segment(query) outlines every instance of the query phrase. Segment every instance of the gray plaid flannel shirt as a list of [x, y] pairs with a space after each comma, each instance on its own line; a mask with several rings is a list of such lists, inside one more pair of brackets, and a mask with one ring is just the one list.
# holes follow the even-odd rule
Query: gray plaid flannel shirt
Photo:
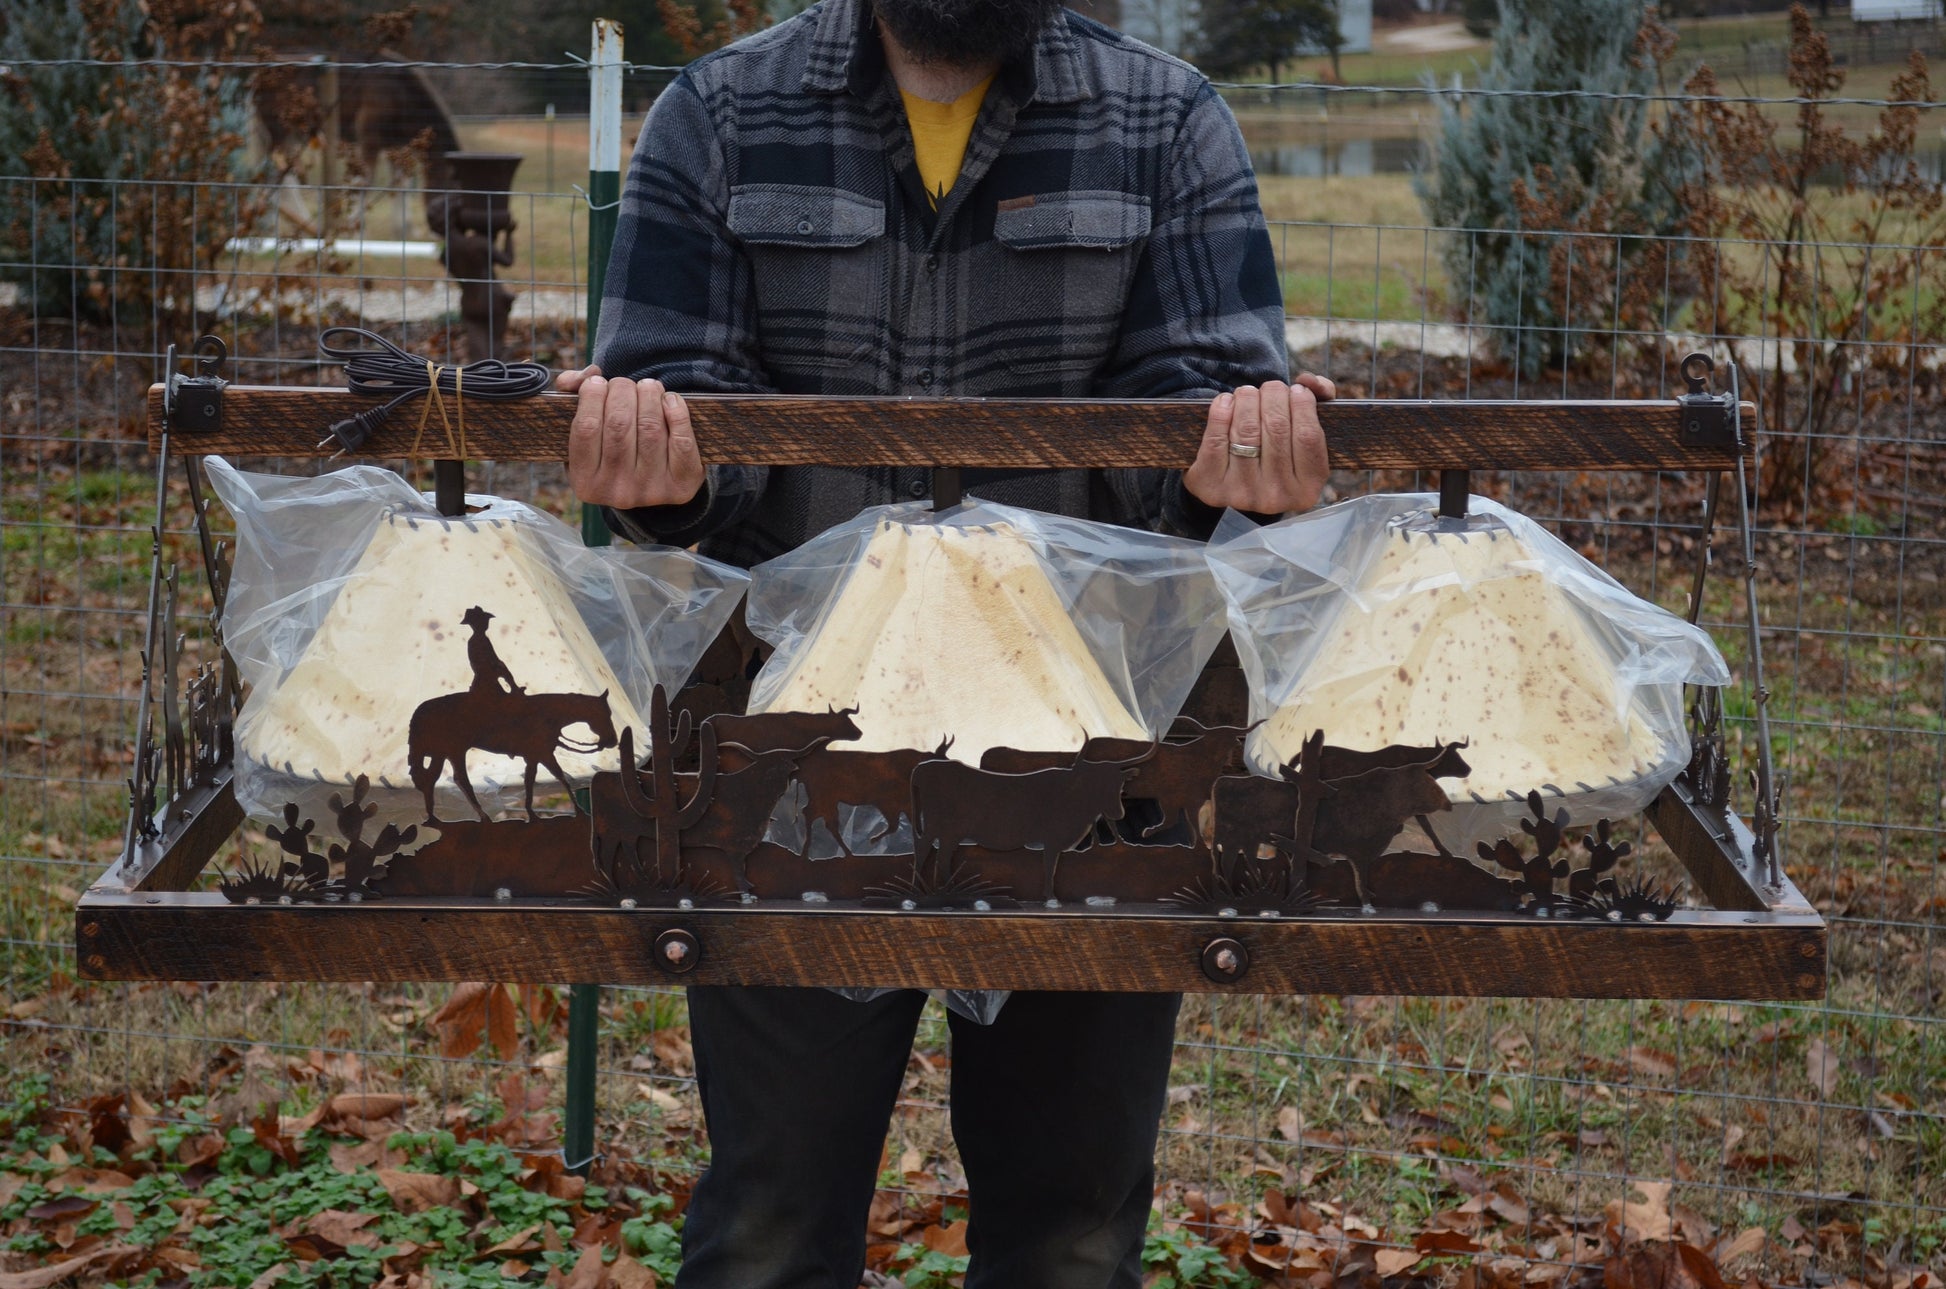
[[[1280, 285], [1245, 146], [1228, 107], [1194, 68], [1062, 8], [1044, 26], [1029, 58], [1001, 70], [979, 111], [958, 181], [933, 210], [919, 179], [905, 114], [864, 0], [826, 0], [796, 17], [689, 65], [656, 101], [640, 137], [625, 184], [593, 357], [609, 375], [659, 378], [676, 391], [861, 395], [1188, 398], [1287, 376]], [[869, 505], [927, 495], [926, 471], [875, 468], [711, 466], [706, 489], [689, 504], [609, 513], [612, 526], [631, 539], [681, 545], [745, 566], [785, 551]], [[1217, 514], [1183, 490], [1179, 471], [1062, 471], [969, 482], [969, 491], [990, 500], [1205, 537]]]

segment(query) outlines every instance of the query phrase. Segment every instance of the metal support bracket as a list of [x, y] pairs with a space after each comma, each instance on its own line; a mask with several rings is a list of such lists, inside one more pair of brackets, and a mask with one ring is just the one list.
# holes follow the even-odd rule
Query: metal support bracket
[[195, 433], [221, 430], [223, 423], [223, 394], [229, 382], [217, 373], [228, 356], [226, 344], [216, 335], [204, 335], [195, 344], [197, 372], [194, 376], [183, 375], [177, 369], [177, 349], [172, 343], [167, 349], [164, 368], [164, 412], [171, 430]]
[[1738, 428], [1732, 415], [1735, 397], [1734, 393], [1712, 394], [1709, 390], [1709, 378], [1715, 367], [1714, 359], [1699, 350], [1688, 355], [1681, 361], [1680, 370], [1687, 384], [1687, 392], [1677, 399], [1680, 417], [1680, 439], [1684, 446], [1702, 448], [1735, 448], [1740, 446]]

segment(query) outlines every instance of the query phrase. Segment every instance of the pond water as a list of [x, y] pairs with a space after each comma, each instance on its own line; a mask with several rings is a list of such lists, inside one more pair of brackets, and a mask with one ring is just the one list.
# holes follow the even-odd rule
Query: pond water
[[1417, 136], [1382, 136], [1329, 139], [1306, 141], [1247, 142], [1253, 167], [1261, 175], [1308, 178], [1338, 176], [1351, 177], [1409, 173], [1421, 166], [1429, 156], [1425, 140]]

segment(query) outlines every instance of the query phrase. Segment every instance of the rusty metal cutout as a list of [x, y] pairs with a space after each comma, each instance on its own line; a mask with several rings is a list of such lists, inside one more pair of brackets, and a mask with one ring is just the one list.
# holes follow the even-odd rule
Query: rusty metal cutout
[[[369, 841], [363, 836], [378, 807], [366, 799], [370, 789], [369, 776], [359, 775], [349, 798], [335, 792], [328, 800], [340, 838], [320, 852], [313, 844], [317, 821], [303, 817], [297, 803], [287, 803], [283, 810], [284, 826], [268, 825], [266, 835], [279, 846], [285, 858], [274, 868], [253, 859], [218, 883], [220, 891], [234, 903], [291, 903], [345, 900], [356, 902], [381, 896], [374, 882], [385, 876], [388, 860], [411, 855], [404, 850], [417, 838], [417, 826], [386, 825]], [[340, 876], [331, 876], [334, 865]]]
[[[1629, 852], [1603, 821], [1579, 841], [1587, 863], [1567, 863], [1567, 812], [1547, 815], [1536, 792], [1522, 829], [1533, 839], [1532, 853], [1509, 841], [1480, 847], [1482, 866], [1444, 846], [1433, 819], [1450, 806], [1442, 781], [1469, 773], [1462, 742], [1356, 751], [1327, 745], [1321, 730], [1274, 779], [1245, 772], [1242, 725], [1206, 726], [1185, 717], [1160, 741], [1090, 738], [1077, 753], [990, 749], [977, 768], [949, 759], [950, 739], [933, 749], [865, 752], [832, 746], [859, 736], [854, 709], [741, 715], [728, 709], [753, 655], [732, 630], [712, 651], [709, 678], [672, 699], [661, 687], [653, 691], [647, 747], [636, 747], [636, 731], [614, 728], [605, 695], [529, 694], [498, 656], [490, 639], [493, 615], [477, 605], [463, 617], [473, 681], [467, 690], [426, 699], [414, 712], [409, 735], [412, 786], [423, 798], [432, 837], [411, 851], [420, 829], [388, 827], [368, 841], [368, 779], [329, 799], [340, 840], [322, 848], [295, 804], [269, 832], [283, 858], [276, 867], [247, 864], [223, 884], [233, 901], [306, 901], [374, 898], [381, 894], [515, 897], [588, 896], [624, 907], [689, 908], [783, 899], [926, 911], [1162, 908], [1213, 917], [1282, 918], [1352, 909], [1525, 912], [1539, 917], [1667, 918], [1675, 895], [1640, 881], [1623, 887], [1612, 873]], [[586, 798], [589, 817], [538, 814], [533, 793], [540, 770], [569, 785], [557, 753], [617, 749], [623, 768], [593, 775]], [[515, 756], [525, 763], [522, 817], [493, 820], [473, 792], [465, 767], [469, 751]], [[173, 782], [187, 782], [205, 762], [204, 746], [171, 723], [156, 760]], [[218, 676], [207, 668], [191, 683], [194, 739], [223, 738]], [[478, 819], [437, 818], [435, 787], [448, 769]], [[1415, 819], [1434, 851], [1393, 850]], [[886, 842], [910, 828], [909, 848]], [[163, 708], [172, 708], [174, 687], [162, 686]]]

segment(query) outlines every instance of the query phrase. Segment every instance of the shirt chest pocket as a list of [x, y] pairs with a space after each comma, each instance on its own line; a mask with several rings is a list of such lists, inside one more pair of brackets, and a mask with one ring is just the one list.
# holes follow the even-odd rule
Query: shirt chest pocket
[[732, 187], [728, 213], [729, 230], [742, 242], [752, 265], [760, 336], [765, 358], [773, 373], [835, 370], [855, 364], [883, 345], [886, 278], [885, 210], [882, 202], [843, 189], [811, 185], [755, 184]]
[[985, 249], [993, 271], [984, 277], [995, 288], [981, 293], [973, 305], [970, 332], [991, 362], [1015, 374], [1046, 374], [1033, 393], [1082, 395], [1094, 374], [1112, 356], [1132, 277], [1152, 226], [1147, 199], [1115, 191], [1071, 191], [1003, 201], [995, 214], [993, 242]]

